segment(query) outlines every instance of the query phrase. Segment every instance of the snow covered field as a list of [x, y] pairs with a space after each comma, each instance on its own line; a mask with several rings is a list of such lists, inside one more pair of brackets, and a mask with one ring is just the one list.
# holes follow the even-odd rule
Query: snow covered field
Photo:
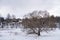
[[22, 31], [22, 30], [18, 28], [16, 29], [0, 29], [0, 40], [60, 40], [60, 30], [58, 29], [57, 29], [53, 31], [47, 32], [49, 33], [43, 32], [41, 34], [41, 36], [38, 36], [34, 34], [29, 34], [29, 35], [25, 33], [27, 32]]

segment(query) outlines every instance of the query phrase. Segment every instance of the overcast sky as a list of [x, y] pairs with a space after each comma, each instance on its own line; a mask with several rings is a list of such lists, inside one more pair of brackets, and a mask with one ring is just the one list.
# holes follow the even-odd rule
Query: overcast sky
[[56, 16], [60, 16], [60, 0], [0, 0], [0, 14], [5, 17], [6, 17], [6, 16], [8, 13], [16, 15], [18, 17], [22, 17], [26, 14], [35, 10], [48, 10], [48, 11], [51, 15], [54, 14]]

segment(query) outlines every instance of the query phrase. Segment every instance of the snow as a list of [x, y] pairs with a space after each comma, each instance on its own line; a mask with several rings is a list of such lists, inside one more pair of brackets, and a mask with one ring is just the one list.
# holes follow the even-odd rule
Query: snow
[[12, 29], [0, 29], [0, 40], [60, 40], [60, 30], [58, 29], [51, 31], [47, 33], [45, 32], [41, 32], [41, 36], [37, 36], [36, 34], [26, 34], [26, 32], [25, 31], [21, 31], [23, 30], [19, 28], [16, 29], [16, 28]]

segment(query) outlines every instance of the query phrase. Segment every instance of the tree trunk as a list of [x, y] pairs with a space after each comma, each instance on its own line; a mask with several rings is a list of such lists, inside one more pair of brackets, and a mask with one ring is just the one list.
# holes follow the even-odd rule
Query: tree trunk
[[40, 28], [38, 28], [38, 36], [40, 36]]
[[31, 28], [33, 31], [33, 33], [37, 34], [35, 30], [32, 28]]

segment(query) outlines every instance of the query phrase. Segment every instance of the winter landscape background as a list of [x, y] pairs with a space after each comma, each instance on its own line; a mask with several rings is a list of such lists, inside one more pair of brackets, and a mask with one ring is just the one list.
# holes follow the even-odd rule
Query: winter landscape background
[[60, 40], [60, 0], [0, 0], [0, 40]]
[[[57, 17], [54, 17], [54, 15], [51, 16], [51, 18], [53, 18], [53, 20], [52, 21], [54, 21], [54, 22], [52, 22], [53, 26], [50, 25], [48, 25], [49, 24], [51, 23], [50, 17], [48, 21], [49, 12], [46, 11], [44, 12], [44, 11], [41, 11], [37, 13], [37, 11], [33, 11], [32, 13], [28, 14], [27, 15], [23, 16], [24, 18], [21, 19], [20, 18], [15, 18], [15, 15], [12, 16], [9, 13], [6, 18], [4, 19], [4, 17], [3, 17], [2, 16], [0, 17], [0, 40], [60, 40], [60, 17], [58, 16]], [[42, 26], [41, 30], [44, 30], [42, 32], [40, 32], [41, 35], [39, 36], [37, 34], [33, 33], [32, 34], [29, 34], [32, 30], [29, 29], [30, 28], [29, 26], [30, 26], [35, 29], [37, 33], [39, 31], [34, 28], [40, 28], [40, 26], [39, 25], [43, 25], [46, 24], [46, 22], [48, 23], [47, 26], [50, 26], [50, 27], [46, 27], [45, 26], [44, 27]], [[34, 23], [34, 24], [32, 24], [31, 23], [29, 24], [29, 21], [27, 22], [28, 19], [31, 20], [30, 22], [32, 21], [32, 23]], [[35, 22], [38, 23], [35, 21], [34, 20], [38, 20], [39, 23], [38, 24], [35, 24]], [[44, 20], [44, 21], [39, 21], [39, 20], [41, 20], [41, 18], [43, 18], [42, 20]], [[23, 26], [26, 25], [27, 27], [29, 28], [25, 29], [26, 27]], [[28, 27], [26, 23], [28, 23], [29, 25]], [[54, 26], [55, 23], [56, 27]], [[38, 19], [35, 19], [37, 17]], [[43, 24], [40, 24], [40, 23], [43, 23]], [[34, 19], [33, 21], [32, 19]], [[35, 27], [37, 25], [37, 27]], [[34, 27], [32, 27], [33, 25]], [[26, 20], [27, 17], [27, 20]], [[30, 14], [32, 14], [30, 15]], [[38, 19], [40, 19], [38, 20]], [[49, 21], [50, 20], [50, 22]], [[45, 21], [47, 21], [45, 22]], [[42, 13], [42, 14], [41, 14]], [[31, 15], [32, 15], [32, 16]], [[30, 18], [31, 18], [31, 19]], [[47, 18], [47, 19], [46, 19]], [[54, 20], [55, 19], [55, 20]], [[25, 21], [24, 20], [25, 20]], [[26, 23], [25, 23], [26, 22]], [[39, 25], [38, 25], [39, 24]], [[38, 27], [39, 26], [39, 27]]]

